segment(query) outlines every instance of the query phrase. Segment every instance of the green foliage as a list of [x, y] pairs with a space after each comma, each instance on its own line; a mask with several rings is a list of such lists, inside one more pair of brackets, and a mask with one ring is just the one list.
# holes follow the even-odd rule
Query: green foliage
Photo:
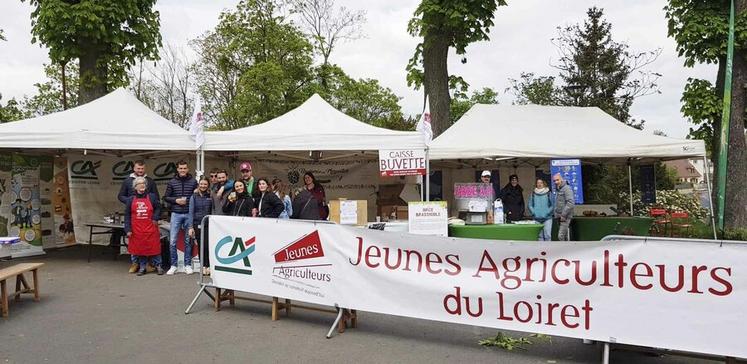
[[[680, 57], [684, 57], [686, 66], [691, 67], [697, 63], [718, 63], [725, 58], [727, 46], [728, 32], [729, 0], [669, 0], [668, 5], [664, 7], [665, 13], [668, 23], [668, 36], [674, 38], [677, 44], [677, 50]], [[747, 14], [740, 14], [735, 17], [735, 49], [741, 49], [747, 41]]]
[[532, 334], [527, 337], [515, 338], [505, 334], [499, 331], [495, 336], [477, 341], [479, 345], [490, 347], [498, 347], [510, 351], [517, 349], [526, 350], [528, 345], [532, 345], [535, 339], [541, 341], [551, 341], [551, 336], [540, 334]]
[[28, 114], [23, 110], [23, 106], [15, 98], [11, 98], [4, 106], [2, 103], [2, 95], [0, 95], [0, 123], [8, 122], [23, 119], [28, 118]]
[[318, 93], [335, 107], [354, 118], [373, 125], [395, 129], [412, 130], [412, 123], [404, 120], [396, 95], [373, 79], [353, 79], [337, 66], [325, 63], [319, 66], [312, 65], [314, 51], [309, 38], [286, 17], [272, 0], [247, 0], [239, 3], [235, 10], [224, 12], [217, 28], [192, 43], [201, 58], [194, 67], [198, 92], [203, 100], [203, 107], [213, 128], [226, 130], [257, 124], [274, 118], [298, 106], [314, 93]]
[[505, 91], [513, 94], [515, 98], [513, 104], [524, 105], [530, 104], [541, 105], [564, 105], [562, 90], [555, 85], [555, 77], [549, 76], [537, 76], [533, 73], [528, 73], [522, 72], [519, 79], [509, 79], [510, 86]]
[[747, 241], [747, 228], [735, 228], [733, 229], [726, 229], [723, 233], [723, 237], [721, 237], [725, 240], [728, 240]]
[[[86, 1], [46, 0], [28, 0], [34, 8], [31, 15], [32, 21], [32, 43], [39, 42], [49, 48], [49, 55], [53, 63], [66, 63], [74, 59], [91, 58], [96, 60], [96, 70], [83, 70], [83, 81], [86, 85], [103, 84], [110, 89], [117, 86], [125, 85], [127, 81], [127, 70], [139, 59], [157, 59], [157, 50], [161, 43], [159, 12], [152, 10], [156, 0], [108, 0]], [[105, 79], [100, 78], [103, 73]]]
[[[596, 106], [623, 122], [639, 129], [643, 129], [643, 122], [631, 119], [630, 108], [635, 98], [659, 92], [656, 80], [660, 74], [642, 72], [641, 68], [653, 62], [660, 53], [660, 49], [635, 54], [630, 52], [628, 44], [616, 42], [612, 39], [611, 26], [603, 17], [603, 9], [592, 7], [587, 12], [588, 19], [582, 24], [578, 24], [559, 29], [559, 35], [554, 41], [562, 55], [556, 68], [560, 69], [560, 77], [566, 85], [573, 86], [564, 89], [566, 103], [578, 106]], [[640, 74], [639, 78], [631, 77], [637, 70]]]
[[455, 93], [454, 97], [451, 100], [451, 111], [450, 116], [452, 124], [461, 118], [470, 108], [476, 104], [498, 104], [498, 96], [497, 92], [490, 88], [487, 87], [480, 90], [475, 90], [470, 97], [461, 92]]
[[[479, 41], [489, 40], [489, 30], [493, 25], [493, 15], [498, 6], [506, 6], [506, 0], [422, 0], [408, 24], [408, 31], [411, 35], [423, 38], [425, 42], [435, 36], [443, 38], [449, 46], [454, 48], [458, 55], [464, 55], [469, 44]], [[408, 86], [420, 87], [423, 82], [422, 60], [424, 43], [422, 42], [417, 45], [413, 56], [406, 66]], [[451, 84], [458, 84], [460, 78], [449, 79]], [[466, 62], [466, 58], [462, 57], [462, 63]]]
[[[62, 65], [52, 64], [49, 65], [44, 65], [44, 70], [47, 80], [42, 83], [35, 83], [36, 94], [30, 97], [26, 97], [24, 101], [24, 107], [27, 113], [32, 117], [40, 116], [64, 110], [62, 99]], [[67, 89], [67, 108], [78, 106], [78, 85], [79, 81], [78, 70], [78, 66], [73, 63], [66, 66], [65, 70]]]
[[[688, 213], [690, 218], [701, 221], [708, 217], [708, 210], [701, 205], [699, 199], [693, 195], [687, 195], [680, 193], [676, 190], [657, 190], [656, 195], [656, 203], [652, 204], [645, 204], [641, 202], [641, 197], [640, 192], [634, 190], [633, 197], [633, 206], [634, 216], [648, 216], [649, 209], [654, 206], [664, 208], [670, 211], [683, 211]], [[618, 211], [629, 212], [629, 195], [627, 191], [619, 192], [619, 197], [617, 201]]]
[[[627, 166], [603, 165], [585, 165], [583, 168], [583, 185], [585, 200], [586, 203], [595, 204], [593, 203], [604, 204], [613, 203], [624, 209], [621, 211], [629, 211], [629, 200], [620, 198], [620, 193], [624, 192], [626, 197], [629, 189], [628, 172]], [[655, 163], [654, 168], [657, 192], [664, 190], [672, 190], [677, 182], [676, 171], [666, 167], [663, 163]], [[637, 194], [640, 186], [640, 173], [639, 168], [633, 166], [631, 175], [633, 190]]]
[[721, 119], [723, 104], [717, 95], [715, 88], [709, 81], [698, 79], [688, 78], [681, 100], [682, 104], [681, 111], [684, 116], [687, 117], [689, 122], [695, 125], [695, 128], [691, 127], [687, 138], [704, 140], [706, 146], [706, 150], [711, 151], [714, 146], [714, 130], [713, 132], [714, 121]]

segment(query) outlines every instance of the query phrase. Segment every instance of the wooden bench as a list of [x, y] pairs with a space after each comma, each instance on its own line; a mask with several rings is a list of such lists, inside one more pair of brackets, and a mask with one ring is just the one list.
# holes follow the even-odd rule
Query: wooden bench
[[[20, 295], [26, 293], [34, 293], [34, 301], [39, 301], [39, 290], [38, 269], [44, 265], [44, 263], [20, 263], [0, 270], [0, 275], [1, 309], [3, 318], [7, 318], [9, 310], [8, 305], [9, 297], [14, 296], [15, 301], [20, 301]], [[14, 277], [16, 278], [16, 288], [14, 293], [8, 295], [6, 280]], [[23, 274], [30, 271], [32, 272], [33, 278], [33, 288], [30, 287]]]

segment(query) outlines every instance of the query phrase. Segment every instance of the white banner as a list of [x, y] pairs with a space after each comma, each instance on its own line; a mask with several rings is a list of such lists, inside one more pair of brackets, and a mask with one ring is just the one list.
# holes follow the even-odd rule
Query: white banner
[[425, 150], [415, 149], [400, 149], [396, 150], [379, 150], [379, 168], [381, 176], [393, 176], [416, 175], [425, 175], [426, 171], [426, 156]]
[[384, 232], [330, 224], [270, 219], [211, 216], [209, 236], [213, 284], [219, 287], [315, 303], [416, 318], [603, 341], [747, 358], [746, 331], [743, 324], [747, 319], [747, 279], [744, 262], [747, 258], [747, 244], [706, 244], [683, 241], [665, 242], [556, 242], [552, 243], [496, 241], [448, 238]]

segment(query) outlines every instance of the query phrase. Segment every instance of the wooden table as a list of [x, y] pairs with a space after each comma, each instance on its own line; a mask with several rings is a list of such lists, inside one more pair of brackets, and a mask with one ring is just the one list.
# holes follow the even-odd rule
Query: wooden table
[[507, 240], [534, 241], [538, 240], [539, 231], [543, 228], [542, 224], [490, 224], [486, 225], [449, 225], [449, 237], [474, 238], [496, 240]]
[[[20, 294], [31, 293], [34, 295], [34, 301], [39, 301], [39, 288], [38, 269], [44, 265], [44, 263], [20, 263], [0, 270], [0, 310], [3, 318], [7, 318], [9, 313], [9, 297], [15, 297], [15, 301], [20, 301]], [[16, 278], [16, 285], [15, 292], [9, 295], [7, 291], [7, 280], [14, 277]], [[33, 282], [33, 288], [31, 288], [22, 273], [32, 272]]]
[[[87, 223], [86, 226], [89, 227], [88, 257], [88, 261], [90, 264], [91, 259], [92, 241], [93, 235], [112, 234], [119, 232], [121, 237], [118, 247], [127, 246], [125, 238], [124, 229], [124, 224], [106, 223]], [[99, 231], [94, 231], [94, 229], [104, 229]], [[115, 257], [116, 260], [116, 254]]]

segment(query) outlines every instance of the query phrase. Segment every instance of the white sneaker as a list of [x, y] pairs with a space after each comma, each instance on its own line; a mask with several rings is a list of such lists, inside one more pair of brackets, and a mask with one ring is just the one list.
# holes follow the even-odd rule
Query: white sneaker
[[175, 266], [171, 266], [169, 270], [165, 273], [168, 275], [174, 275], [176, 273], [177, 269], [177, 267]]
[[193, 270], [191, 266], [186, 266], [184, 269], [184, 273], [188, 275], [189, 275], [193, 274]]

